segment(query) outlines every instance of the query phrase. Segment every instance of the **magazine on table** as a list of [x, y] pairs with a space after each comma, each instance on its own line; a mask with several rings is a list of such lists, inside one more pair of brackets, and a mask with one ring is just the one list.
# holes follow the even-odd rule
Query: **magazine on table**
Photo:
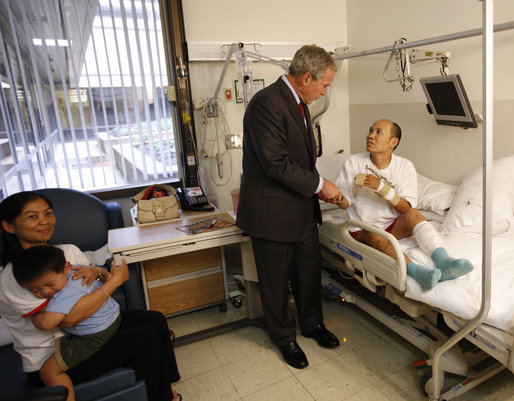
[[231, 226], [235, 224], [233, 221], [230, 221], [222, 217], [212, 217], [206, 219], [189, 224], [176, 227], [179, 230], [192, 235], [207, 232], [213, 231], [218, 229]]

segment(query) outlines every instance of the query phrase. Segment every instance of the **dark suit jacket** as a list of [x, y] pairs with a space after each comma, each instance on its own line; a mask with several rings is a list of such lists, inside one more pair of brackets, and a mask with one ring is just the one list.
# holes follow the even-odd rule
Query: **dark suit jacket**
[[315, 141], [311, 127], [308, 109], [305, 106], [308, 129], [306, 129], [300, 109], [289, 87], [280, 77], [275, 83], [255, 94], [249, 104], [244, 117], [243, 158], [243, 172], [241, 183], [237, 219], [237, 225], [250, 236], [277, 241], [293, 242], [299, 241], [312, 226], [313, 218], [321, 224], [321, 216], [318, 197], [314, 193], [319, 183], [319, 175], [316, 169]]

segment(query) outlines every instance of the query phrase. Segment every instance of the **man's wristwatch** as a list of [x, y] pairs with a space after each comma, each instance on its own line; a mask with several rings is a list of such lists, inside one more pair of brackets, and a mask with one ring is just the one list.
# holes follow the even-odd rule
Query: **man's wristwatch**
[[102, 277], [101, 271], [99, 267], [96, 267], [96, 268], [98, 272], [98, 276], [96, 280], [99, 281], [101, 281]]

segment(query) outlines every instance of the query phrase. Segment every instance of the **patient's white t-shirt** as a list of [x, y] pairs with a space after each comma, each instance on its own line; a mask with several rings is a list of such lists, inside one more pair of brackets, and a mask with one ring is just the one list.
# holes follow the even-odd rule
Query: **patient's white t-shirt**
[[[392, 158], [390, 163], [385, 169], [379, 170], [372, 162], [368, 152], [350, 156], [344, 163], [341, 171], [336, 181], [336, 185], [340, 188], [345, 198], [349, 201], [350, 205], [347, 211], [349, 218], [362, 221], [369, 224], [374, 225], [382, 229], [389, 227], [399, 214], [387, 201], [371, 189], [354, 185], [354, 179], [356, 175], [360, 173], [367, 174], [373, 174], [370, 170], [366, 169], [366, 166], [370, 166], [384, 176], [396, 186], [395, 190], [399, 196], [409, 202], [414, 209], [417, 204], [417, 174], [414, 165], [408, 159], [392, 154]], [[350, 231], [360, 230], [357, 227], [351, 227]]]
[[[46, 300], [37, 298], [29, 291], [19, 285], [14, 277], [12, 270], [12, 264], [8, 263], [0, 273], [0, 313], [2, 320], [14, 339], [13, 344], [15, 350], [21, 355], [24, 372], [36, 372], [54, 351], [54, 340], [64, 334], [60, 329], [44, 331], [37, 328], [32, 324], [31, 314], [38, 310]], [[67, 244], [56, 246], [63, 250], [67, 261], [74, 265], [90, 265], [89, 261], [76, 245]]]

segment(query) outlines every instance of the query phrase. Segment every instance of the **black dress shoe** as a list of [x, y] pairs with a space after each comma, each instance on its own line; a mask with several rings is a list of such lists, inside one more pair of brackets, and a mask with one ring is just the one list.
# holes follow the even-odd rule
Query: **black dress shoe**
[[336, 348], [340, 343], [336, 336], [327, 329], [324, 325], [324, 324], [317, 325], [312, 332], [308, 333], [302, 333], [303, 336], [309, 338], [313, 338], [317, 341], [320, 346], [327, 348]]
[[295, 341], [285, 346], [279, 347], [279, 349], [283, 356], [285, 361], [291, 366], [297, 369], [302, 369], [308, 366], [308, 362], [306, 356], [302, 350], [299, 346]]

